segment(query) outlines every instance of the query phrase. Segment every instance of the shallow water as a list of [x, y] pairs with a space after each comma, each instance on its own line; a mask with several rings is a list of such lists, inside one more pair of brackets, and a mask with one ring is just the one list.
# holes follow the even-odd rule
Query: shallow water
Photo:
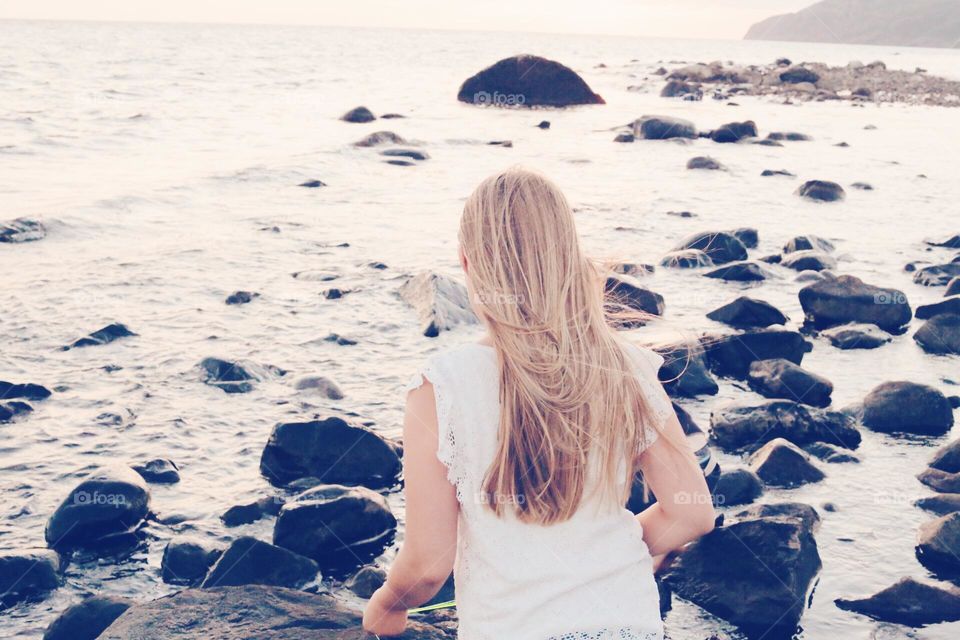
[[[925, 249], [923, 238], [956, 233], [956, 141], [960, 139], [960, 110], [825, 103], [788, 106], [761, 99], [691, 103], [662, 100], [651, 71], [668, 62], [723, 59], [762, 64], [781, 56], [837, 63], [882, 59], [894, 67], [957, 75], [957, 51], [797, 44], [271, 27], [44, 23], [0, 23], [0, 219], [40, 215], [51, 229], [43, 242], [0, 247], [5, 304], [0, 320], [0, 379], [43, 384], [58, 391], [29, 417], [0, 427], [0, 549], [43, 544], [43, 524], [67, 492], [95, 464], [170, 457], [182, 468], [180, 484], [152, 487], [154, 509], [165, 524], [153, 523], [148, 546], [119, 564], [90, 562], [71, 566], [66, 584], [45, 601], [0, 612], [0, 637], [34, 638], [58, 611], [95, 590], [147, 600], [174, 590], [158, 580], [165, 540], [182, 531], [224, 540], [246, 533], [269, 537], [270, 520], [226, 531], [218, 514], [271, 491], [258, 470], [260, 452], [274, 423], [342, 410], [355, 412], [387, 435], [399, 435], [403, 385], [418, 361], [438, 347], [476, 338], [476, 330], [457, 330], [432, 341], [421, 336], [415, 316], [395, 295], [403, 276], [427, 268], [457, 273], [455, 231], [463, 199], [481, 178], [512, 163], [531, 165], [554, 177], [575, 205], [580, 232], [594, 255], [653, 263], [683, 237], [699, 230], [755, 226], [762, 241], [752, 255], [767, 255], [798, 233], [817, 233], [837, 243], [841, 271], [905, 291], [913, 306], [939, 299], [943, 290], [915, 286], [901, 267], [912, 259], [949, 260], [952, 252]], [[928, 576], [912, 553], [917, 526], [931, 517], [911, 505], [929, 491], [913, 478], [942, 439], [912, 441], [864, 432], [861, 465], [829, 465], [827, 481], [793, 491], [770, 491], [763, 499], [836, 503], [817, 536], [824, 567], [803, 625], [805, 638], [901, 637], [908, 631], [837, 610], [833, 598], [865, 596], [905, 576]], [[504, 56], [525, 51], [553, 57], [579, 70], [608, 105], [562, 111], [500, 111], [457, 104], [455, 93], [462, 79]], [[911, 340], [912, 331], [874, 352], [840, 352], [819, 339], [803, 364], [833, 380], [837, 407], [856, 401], [880, 382], [899, 378], [928, 383], [957, 395], [960, 360], [926, 356]], [[780, 277], [753, 288], [660, 269], [647, 282], [666, 297], [667, 316], [649, 331], [658, 335], [720, 328], [702, 315], [747, 289], [783, 309], [795, 327], [802, 318], [792, 272], [776, 269]], [[754, 119], [762, 132], [800, 130], [815, 139], [782, 147], [662, 143], [614, 144], [612, 128], [648, 113], [686, 116], [705, 129], [733, 120]], [[277, 365], [292, 373], [243, 395], [229, 395], [201, 383], [196, 366], [207, 355]], [[354, 149], [349, 143], [383, 128], [420, 142], [432, 158], [416, 167], [387, 166], [373, 149]], [[851, 190], [841, 204], [811, 205], [792, 195], [801, 179], [872, 182], [875, 192]], [[58, 347], [116, 320], [140, 334], [104, 347], [62, 351]], [[668, 624], [673, 638], [703, 638], [710, 629], [699, 610], [676, 600]], [[328, 402], [293, 391], [291, 380], [302, 374], [325, 374], [340, 383], [346, 399]], [[683, 403], [705, 427], [712, 408], [729, 401], [759, 398], [738, 384], [725, 382], [718, 397]], [[336, 117], [358, 104], [408, 117], [362, 125], [339, 122]], [[708, 154], [728, 165], [730, 172], [687, 172], [688, 158]], [[956, 638], [960, 623], [912, 631], [914, 638]], [[224, 306], [224, 298], [238, 288], [263, 294], [248, 306]], [[359, 341], [343, 348], [322, 339], [332, 331]], [[759, 177], [767, 169], [790, 169], [798, 179]], [[331, 285], [353, 291], [338, 301], [321, 296]], [[310, 178], [329, 184], [320, 190], [296, 187]], [[690, 220], [665, 214], [685, 210], [699, 214]], [[512, 139], [513, 149], [482, 144]], [[547, 132], [534, 127], [543, 118], [553, 123]]]

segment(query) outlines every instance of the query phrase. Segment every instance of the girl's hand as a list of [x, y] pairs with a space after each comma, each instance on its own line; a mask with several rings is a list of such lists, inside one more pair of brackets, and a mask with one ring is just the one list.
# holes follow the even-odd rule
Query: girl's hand
[[375, 592], [369, 601], [363, 615], [363, 627], [365, 631], [381, 636], [394, 636], [401, 635], [405, 630], [407, 622], [407, 609], [397, 609], [387, 606], [396, 603], [385, 585]]

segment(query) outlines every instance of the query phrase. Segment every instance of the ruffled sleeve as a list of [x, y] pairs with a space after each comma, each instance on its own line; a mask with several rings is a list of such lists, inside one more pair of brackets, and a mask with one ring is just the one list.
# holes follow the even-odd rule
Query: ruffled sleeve
[[650, 412], [645, 428], [645, 446], [649, 447], [657, 440], [660, 431], [668, 420], [675, 415], [671, 401], [658, 377], [658, 373], [665, 360], [660, 354], [647, 348], [632, 346], [630, 350], [634, 360], [638, 378]]

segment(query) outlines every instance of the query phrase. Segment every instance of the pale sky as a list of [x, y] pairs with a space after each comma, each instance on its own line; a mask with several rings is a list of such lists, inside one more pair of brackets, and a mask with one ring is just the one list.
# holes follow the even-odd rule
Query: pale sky
[[0, 0], [0, 19], [95, 20], [121, 21], [207, 22], [360, 26], [377, 27], [612, 34], [702, 38], [741, 38], [752, 23], [775, 14], [795, 11], [811, 4], [814, 0], [358, 0]]

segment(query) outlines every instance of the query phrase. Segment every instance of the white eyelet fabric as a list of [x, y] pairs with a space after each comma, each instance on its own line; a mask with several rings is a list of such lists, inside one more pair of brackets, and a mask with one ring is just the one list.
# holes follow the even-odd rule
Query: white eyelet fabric
[[[455, 575], [460, 640], [661, 640], [658, 591], [653, 577], [652, 561], [642, 537], [642, 528], [630, 512], [620, 505], [587, 497], [571, 520], [548, 526], [526, 524], [509, 515], [498, 518], [482, 499], [482, 482], [496, 452], [499, 417], [499, 370], [495, 349], [479, 344], [465, 344], [433, 354], [413, 378], [407, 390], [421, 386], [425, 378], [433, 384], [438, 418], [438, 459], [447, 467], [449, 480], [456, 488], [460, 507]], [[628, 347], [651, 412], [650, 419], [659, 426], [673, 414], [671, 403], [656, 376], [663, 359], [651, 350]], [[656, 440], [656, 428], [648, 423], [647, 447]]]

